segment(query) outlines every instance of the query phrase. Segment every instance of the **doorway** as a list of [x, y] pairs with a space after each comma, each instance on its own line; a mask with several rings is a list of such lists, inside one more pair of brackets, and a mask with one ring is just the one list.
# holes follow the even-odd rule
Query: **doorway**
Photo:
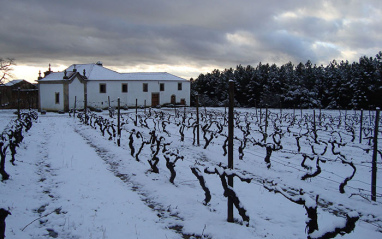
[[159, 97], [159, 93], [152, 93], [152, 97], [151, 102], [152, 102], [151, 106], [154, 107], [158, 106], [160, 104]]
[[171, 104], [174, 104], [175, 106], [176, 102], [176, 97], [177, 96], [173, 95], [171, 97]]

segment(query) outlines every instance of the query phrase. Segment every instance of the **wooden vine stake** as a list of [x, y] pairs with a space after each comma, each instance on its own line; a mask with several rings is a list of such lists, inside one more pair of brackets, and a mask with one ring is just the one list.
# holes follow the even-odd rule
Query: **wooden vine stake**
[[199, 124], [199, 96], [200, 95], [196, 94], [196, 118], [197, 124], [196, 122], [197, 126], [197, 145], [200, 146], [200, 134], [199, 127], [200, 129]]
[[362, 138], [363, 124], [363, 109], [361, 109], [360, 122], [359, 141], [360, 145], [362, 142]]
[[136, 98], [135, 112], [135, 126], [137, 126], [137, 122], [138, 112], [138, 101]]
[[75, 95], [74, 105], [73, 114], [73, 118], [75, 118], [76, 106], [77, 97]]
[[[229, 169], [233, 169], [233, 149], [234, 127], [234, 120], [233, 122], [234, 114], [234, 81], [230, 79], [229, 84], [229, 103], [228, 124], [228, 167]], [[233, 213], [233, 201], [231, 197], [228, 197], [228, 214], [227, 221], [230, 222], [234, 222]], [[233, 190], [233, 176], [229, 174], [228, 179], [228, 186], [232, 188]]]
[[84, 93], [84, 106], [85, 120], [85, 124], [87, 124], [87, 93]]
[[375, 127], [374, 131], [373, 148], [372, 168], [371, 191], [371, 199], [372, 201], [376, 201], [376, 189], [377, 171], [377, 163], [378, 147], [377, 143], [378, 139], [378, 134], [379, 120], [380, 108], [378, 107], [376, 108]]
[[18, 106], [17, 111], [18, 119], [20, 119], [20, 88], [19, 86], [17, 90], [18, 94], [17, 92], [18, 97], [17, 95], [18, 98], [17, 103], [17, 108]]
[[120, 146], [121, 131], [120, 122], [120, 98], [118, 98], [118, 109], [117, 124], [117, 134], [118, 132], [117, 139], [117, 145]]

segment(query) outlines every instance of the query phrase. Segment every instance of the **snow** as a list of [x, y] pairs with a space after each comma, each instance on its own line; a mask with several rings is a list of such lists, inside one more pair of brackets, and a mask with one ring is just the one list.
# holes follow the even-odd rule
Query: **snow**
[[[346, 220], [345, 218], [342, 218], [334, 220], [329, 220], [321, 225], [321, 229], [320, 227], [319, 230], [315, 231], [312, 233], [310, 235], [312, 239], [315, 238], [319, 238], [323, 236], [326, 232], [331, 232], [335, 231], [336, 228], [342, 228], [346, 226]], [[347, 215], [351, 218], [355, 218], [359, 217], [359, 214], [358, 213], [353, 211], [354, 212], [351, 212]], [[368, 238], [370, 237], [365, 237]]]
[[[165, 72], [142, 72], [124, 73], [120, 73], [109, 69], [94, 63], [90, 64], [74, 64], [70, 66], [66, 69], [68, 77], [72, 76], [74, 69], [82, 75], [85, 69], [85, 75], [87, 78], [87, 80], [125, 80], [152, 81], [150, 80], [157, 81], [187, 81], [187, 80]], [[64, 72], [53, 72], [44, 78], [38, 81], [53, 81], [62, 80], [64, 76]]]
[[[185, 142], [179, 140], [178, 129], [173, 121], [165, 127], [172, 137], [164, 135], [172, 151], [178, 150], [185, 158], [177, 161], [175, 169], [177, 173], [174, 184], [169, 183], [170, 173], [166, 167], [164, 158], [159, 154], [159, 174], [152, 173], [147, 161], [152, 156], [149, 144], [143, 148], [139, 162], [129, 154], [129, 133], [133, 128], [147, 138], [149, 130], [134, 126], [131, 122], [125, 125], [121, 138], [121, 147], [117, 146], [115, 140], [110, 141], [97, 130], [81, 123], [79, 119], [50, 112], [40, 116], [28, 132], [24, 133], [24, 139], [17, 151], [15, 167], [11, 165], [7, 155], [6, 170], [12, 178], [0, 183], [0, 208], [9, 208], [12, 214], [7, 217], [5, 235], [10, 238], [186, 238], [193, 235], [200, 238], [306, 238], [306, 211], [304, 207], [288, 200], [283, 195], [270, 192], [263, 187], [263, 179], [278, 182], [278, 187], [288, 190], [304, 188], [306, 205], [316, 206], [315, 197], [319, 194], [319, 201], [317, 205], [319, 233], [345, 221], [344, 212], [351, 216], [361, 216], [353, 232], [340, 238], [381, 238], [382, 221], [381, 197], [374, 204], [359, 196], [350, 196], [357, 188], [369, 189], [370, 185], [362, 185], [370, 181], [369, 168], [358, 166], [356, 176], [345, 188], [346, 194], [338, 193], [338, 184], [323, 178], [314, 178], [304, 181], [300, 177], [306, 173], [302, 167], [296, 168], [302, 156], [289, 154], [287, 150], [294, 150], [295, 138], [281, 139], [285, 151], [273, 151], [271, 159], [272, 166], [268, 170], [264, 161], [265, 149], [248, 144], [243, 160], [238, 160], [237, 148], [240, 142], [235, 141], [234, 164], [235, 169], [227, 172], [254, 178], [249, 184], [235, 178], [234, 189], [250, 220], [247, 228], [235, 209], [235, 223], [227, 223], [227, 203], [219, 176], [204, 173], [204, 168], [224, 172], [218, 163], [224, 164], [228, 161], [221, 148], [223, 137], [216, 137], [205, 151], [202, 133], [200, 146], [192, 145], [192, 129], [185, 129]], [[339, 182], [351, 172], [351, 168], [338, 162], [329, 161], [321, 164], [323, 171], [319, 176]], [[198, 166], [213, 197], [208, 205], [203, 205], [204, 193], [197, 179], [190, 170], [190, 166]], [[371, 160], [371, 155], [357, 148], [344, 146], [357, 162]], [[9, 122], [16, 117], [11, 111], [1, 111], [0, 130], [4, 129]], [[135, 110], [122, 112], [126, 121], [130, 113], [133, 119]], [[164, 113], [174, 115], [174, 111], [163, 109]], [[250, 112], [253, 109], [242, 109], [241, 113]], [[235, 134], [241, 136], [240, 130], [235, 129]], [[135, 139], [136, 151], [140, 140]], [[102, 117], [107, 118], [107, 112], [103, 112]]]
[[358, 212], [354, 211], [350, 212], [349, 211], [348, 216], [351, 218], [355, 218], [360, 216]]
[[305, 206], [308, 208], [313, 208], [317, 207], [316, 201], [315, 201], [307, 195], [305, 194], [304, 193], [304, 197], [303, 197], [305, 202]]

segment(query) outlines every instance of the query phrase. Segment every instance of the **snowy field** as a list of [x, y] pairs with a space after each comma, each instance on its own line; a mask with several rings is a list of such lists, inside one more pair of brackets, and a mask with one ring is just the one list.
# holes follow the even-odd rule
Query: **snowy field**
[[[200, 109], [200, 146], [196, 143], [195, 108], [182, 108], [177, 111], [173, 109], [139, 111], [137, 126], [134, 125], [135, 110], [122, 110], [122, 134], [119, 148], [112, 131], [116, 129], [117, 117], [111, 118], [106, 111], [92, 115], [87, 124], [66, 114], [48, 113], [40, 116], [29, 131], [23, 133], [24, 139], [17, 150], [15, 167], [9, 162], [10, 154], [8, 151], [5, 168], [11, 179], [0, 182], [0, 207], [8, 210], [13, 214], [6, 218], [6, 238], [110, 238], [272, 238], [307, 238], [307, 206], [317, 205], [318, 230], [311, 237], [323, 234], [344, 222], [347, 214], [360, 216], [353, 231], [336, 238], [382, 238], [382, 177], [377, 177], [377, 202], [370, 201], [372, 147], [368, 139], [372, 134], [374, 112], [364, 112], [362, 143], [359, 143], [359, 111], [322, 111], [321, 116], [316, 109], [315, 131], [312, 126], [312, 110], [303, 111], [283, 110], [270, 110], [265, 121], [265, 110], [245, 109], [236, 109], [235, 120], [234, 163], [234, 173], [252, 181], [243, 183], [238, 177], [234, 178], [234, 190], [249, 219], [245, 221], [234, 207], [234, 223], [227, 223], [227, 202], [219, 175], [206, 172], [223, 172], [227, 161], [223, 147], [227, 132], [224, 108]], [[1, 110], [0, 130], [4, 130], [16, 117], [11, 110]], [[198, 169], [210, 191], [211, 200], [205, 203], [205, 192], [190, 168]], [[166, 164], [166, 156], [175, 166], [176, 176], [172, 184], [170, 171]], [[159, 173], [154, 173], [151, 164], [156, 155], [159, 160], [157, 167]], [[305, 206], [291, 201], [300, 196], [306, 199]], [[353, 175], [341, 192], [339, 188], [342, 182]], [[268, 146], [272, 150], [269, 160], [265, 160]], [[155, 142], [151, 140], [153, 129], [157, 137]], [[378, 169], [381, 169], [381, 158], [378, 154]], [[104, 136], [101, 130], [105, 126]]]

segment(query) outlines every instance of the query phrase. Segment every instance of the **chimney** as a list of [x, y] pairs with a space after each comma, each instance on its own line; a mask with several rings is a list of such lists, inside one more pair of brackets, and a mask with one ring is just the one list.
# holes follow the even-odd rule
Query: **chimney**
[[99, 60], [96, 64], [96, 65], [103, 66], [103, 63], [100, 61]]
[[73, 71], [73, 72], [77, 72], [76, 65], [77, 64], [74, 64]]

